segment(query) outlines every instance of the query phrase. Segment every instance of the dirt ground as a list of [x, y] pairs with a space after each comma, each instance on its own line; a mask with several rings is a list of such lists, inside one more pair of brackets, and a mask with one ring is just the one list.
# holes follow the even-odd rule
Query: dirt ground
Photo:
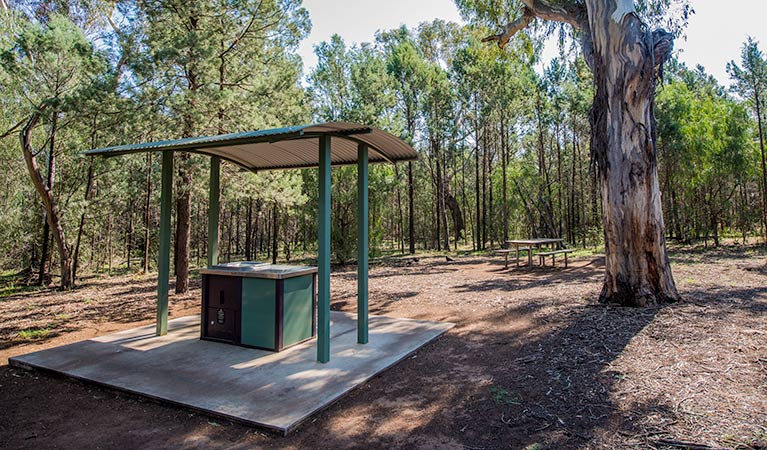
[[[767, 448], [767, 272], [764, 252], [751, 248], [729, 247], [716, 250], [676, 250], [673, 255], [675, 279], [685, 302], [655, 309], [629, 309], [596, 304], [603, 271], [602, 258], [579, 258], [568, 268], [504, 268], [500, 258], [482, 257], [395, 259], [373, 264], [370, 281], [372, 314], [456, 322], [455, 328], [414, 355], [360, 387], [286, 437], [273, 436], [259, 430], [60, 377], [0, 366], [0, 449], [155, 449], [164, 448], [235, 449], [258, 448], [556, 449], [669, 448], [684, 448], [683, 442], [718, 448]], [[90, 277], [74, 292], [45, 291], [0, 297], [0, 364], [6, 364], [7, 357], [153, 322], [155, 286], [151, 276]], [[355, 307], [356, 268], [337, 268], [332, 275], [332, 308], [353, 311]], [[200, 295], [198, 283], [186, 296], [172, 296], [171, 317], [197, 313]]]

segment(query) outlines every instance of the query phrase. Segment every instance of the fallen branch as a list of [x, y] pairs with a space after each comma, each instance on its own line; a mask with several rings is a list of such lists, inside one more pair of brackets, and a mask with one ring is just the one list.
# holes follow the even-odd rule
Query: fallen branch
[[691, 450], [726, 450], [720, 447], [713, 447], [708, 445], [688, 442], [674, 440], [668, 439], [659, 439], [654, 442], [659, 445], [663, 445], [669, 447]]

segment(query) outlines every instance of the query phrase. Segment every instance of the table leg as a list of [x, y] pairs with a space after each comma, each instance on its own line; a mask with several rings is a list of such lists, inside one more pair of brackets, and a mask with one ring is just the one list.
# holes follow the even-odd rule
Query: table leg
[[529, 246], [528, 255], [528, 266], [532, 267], [532, 251], [533, 245], [531, 245]]

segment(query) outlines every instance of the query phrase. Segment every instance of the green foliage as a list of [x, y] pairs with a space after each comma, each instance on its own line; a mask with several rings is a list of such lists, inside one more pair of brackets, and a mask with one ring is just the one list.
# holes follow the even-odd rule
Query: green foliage
[[733, 196], [738, 186], [745, 182], [750, 167], [754, 166], [753, 126], [746, 109], [727, 94], [721, 86], [700, 67], [692, 71], [678, 64], [671, 80], [658, 95], [657, 106], [659, 150], [664, 169], [664, 178], [673, 191], [674, 197], [681, 196], [685, 199], [682, 203], [694, 209], [685, 209], [683, 216], [693, 220], [681, 220], [677, 212], [672, 219], [675, 232], [685, 236], [716, 231], [705, 217], [697, 217], [696, 209], [705, 211], [708, 217], [717, 221]]
[[[416, 250], [429, 253], [496, 248], [504, 238], [559, 235], [586, 256], [601, 248], [601, 195], [589, 154], [589, 110], [593, 95], [593, 78], [583, 59], [565, 50], [539, 73], [535, 68], [544, 35], [559, 31], [566, 48], [570, 30], [540, 21], [503, 50], [480, 40], [519, 15], [520, 0], [462, 0], [457, 3], [470, 26], [439, 21], [378, 32], [373, 43], [348, 45], [338, 35], [317, 46], [318, 64], [302, 83], [302, 64], [295, 51], [311, 24], [299, 1], [230, 1], [66, 2], [38, 0], [0, 17], [0, 134], [0, 180], [0, 266], [30, 271], [39, 265], [43, 219], [40, 204], [18, 152], [18, 123], [38, 107], [49, 110], [33, 139], [41, 161], [47, 156], [53, 110], [59, 114], [55, 189], [72, 245], [80, 239], [79, 265], [86, 272], [118, 267], [139, 271], [147, 250], [150, 271], [156, 258], [160, 159], [141, 155], [91, 161], [80, 156], [83, 149], [330, 120], [358, 122], [380, 127], [410, 142], [420, 154], [418, 162], [370, 166], [370, 242], [372, 255], [407, 253], [410, 224], [408, 172], [413, 175], [413, 233]], [[755, 43], [748, 41], [740, 64], [729, 65], [739, 96], [732, 96], [704, 72], [670, 64], [657, 103], [661, 188], [672, 237], [691, 240], [719, 233], [752, 233], [760, 227], [758, 151], [756, 143], [754, 80], [761, 79], [764, 59]], [[222, 259], [270, 259], [276, 242], [278, 259], [311, 260], [316, 252], [317, 170], [248, 173], [226, 163], [222, 167], [220, 244]], [[334, 167], [332, 175], [332, 246], [335, 261], [348, 262], [356, 259], [357, 193], [356, 167]], [[186, 189], [192, 195], [191, 265], [205, 265], [208, 204], [208, 159], [197, 156], [185, 163], [193, 181], [173, 187], [176, 194]], [[670, 17], [678, 26], [690, 12], [687, 2], [660, 0], [636, 3], [641, 16], [655, 27]], [[502, 389], [491, 392], [497, 402], [507, 404], [513, 397]], [[9, 295], [27, 288], [20, 280], [2, 292]], [[88, 170], [92, 162], [94, 175], [88, 192]]]
[[43, 339], [49, 336], [53, 331], [49, 328], [30, 328], [19, 331], [18, 335], [20, 339], [27, 341], [31, 341]]
[[519, 405], [521, 402], [519, 398], [515, 396], [513, 396], [505, 389], [494, 386], [490, 388], [490, 393], [492, 397], [494, 402], [499, 405]]
[[5, 73], [3, 77], [7, 86], [15, 88], [18, 96], [26, 100], [31, 108], [50, 107], [55, 110], [64, 111], [71, 107], [77, 97], [94, 82], [96, 77], [103, 73], [106, 66], [104, 57], [94, 50], [93, 44], [87, 39], [83, 32], [65, 17], [54, 14], [45, 25], [27, 22], [17, 36], [11, 47], [0, 54], [0, 65]]

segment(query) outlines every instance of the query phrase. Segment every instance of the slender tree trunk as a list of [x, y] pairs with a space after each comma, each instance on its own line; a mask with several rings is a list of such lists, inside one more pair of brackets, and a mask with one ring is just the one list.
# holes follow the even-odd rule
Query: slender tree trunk
[[439, 221], [441, 222], [443, 231], [442, 240], [442, 246], [445, 251], [450, 251], [450, 246], [449, 242], [450, 238], [450, 233], [448, 229], [448, 224], [446, 208], [446, 192], [447, 186], [446, 175], [447, 167], [443, 158], [443, 150], [442, 152], [440, 141], [436, 139], [435, 144], [437, 162], [438, 202]]
[[569, 227], [570, 231], [570, 241], [573, 245], [577, 245], [577, 230], [580, 224], [579, 209], [576, 202], [576, 170], [579, 157], [576, 139], [576, 132], [574, 115], [573, 114], [572, 135], [572, 147], [573, 151], [572, 155], [570, 193], [570, 223]]
[[176, 238], [175, 245], [176, 251], [175, 262], [176, 280], [175, 293], [180, 294], [187, 292], [189, 285], [189, 272], [191, 229], [191, 186], [192, 180], [190, 154], [185, 152], [179, 154], [178, 175], [177, 189], [178, 195], [176, 202], [176, 208], [177, 212], [176, 221]]
[[245, 239], [245, 260], [250, 261], [252, 257], [252, 214], [253, 204], [252, 198], [248, 197], [247, 212], [245, 231], [246, 234]]
[[415, 254], [415, 222], [414, 199], [413, 162], [409, 160], [408, 165], [408, 189], [409, 227], [408, 231], [409, 247], [409, 254]]
[[508, 153], [508, 147], [506, 135], [506, 129], [504, 121], [504, 117], [502, 114], [500, 123], [501, 143], [502, 178], [502, 203], [503, 237], [502, 247], [506, 245], [506, 243], [509, 239], [509, 219], [507, 197], [507, 175]]
[[152, 161], [151, 152], [147, 152], [146, 157], [145, 199], [144, 210], [144, 254], [143, 269], [144, 273], [149, 273], [150, 248], [150, 227], [151, 209], [150, 211], [151, 203], [150, 204], [151, 196], [151, 183]]
[[272, 211], [273, 215], [272, 220], [272, 264], [277, 264], [278, 244], [278, 239], [279, 225], [278, 227], [279, 212], [277, 204], [275, 204]]
[[765, 143], [761, 109], [761, 95], [758, 86], [754, 89], [755, 95], [755, 101], [760, 148], [761, 162], [761, 178], [762, 198], [763, 205], [762, 212], [762, 218], [765, 242], [765, 246], [767, 246], [767, 161], [765, 151]]
[[480, 243], [480, 249], [484, 250], [487, 239], [487, 186], [488, 164], [488, 157], [487, 134], [485, 129], [483, 133], [483, 151], [482, 174], [482, 237]]
[[[58, 113], [54, 113], [52, 118], [50, 140], [49, 144], [48, 159], [47, 187], [52, 193], [54, 188], [56, 162], [55, 145], [57, 131]], [[47, 261], [49, 257], [49, 251], [50, 229], [47, 219], [44, 223], [42, 245], [42, 251], [38, 276], [38, 285], [44, 284]], [[44, 208], [44, 218], [46, 216]]]
[[598, 165], [601, 184], [606, 254], [606, 275], [599, 301], [631, 306], [644, 306], [679, 300], [667, 255], [657, 167], [655, 124], [653, 113], [655, 90], [656, 64], [661, 64], [670, 52], [672, 37], [664, 32], [648, 32], [635, 13], [627, 14], [616, 23], [614, 16], [616, 1], [586, 0], [593, 50], [593, 63], [596, 91], [591, 114], [592, 148]]
[[110, 212], [107, 217], [107, 240], [105, 252], [105, 258], [108, 262], [108, 274], [111, 274], [112, 269], [113, 265], [112, 236], [112, 228], [113, 222], [112, 215]]
[[562, 189], [563, 185], [562, 170], [562, 148], [559, 136], [561, 132], [561, 127], [559, 123], [557, 123], [555, 136], [557, 159], [557, 194], [558, 206], [557, 204], [558, 216], [556, 222], [558, 226], [558, 237], [563, 237], [563, 196]]
[[45, 283], [45, 277], [47, 262], [49, 255], [50, 229], [44, 209], [42, 214], [44, 222], [43, 225], [43, 230], [40, 261], [38, 271], [38, 276], [37, 285], [42, 287]]
[[475, 243], [475, 250], [479, 250], [482, 249], [481, 216], [481, 211], [480, 204], [481, 200], [480, 181], [480, 144], [479, 127], [477, 123], [475, 126], [475, 142], [476, 146], [475, 151], [475, 207], [476, 215], [475, 236], [476, 234]]
[[132, 196], [129, 202], [128, 219], [129, 220], [128, 227], [126, 249], [127, 259], [127, 269], [130, 273], [131, 265], [131, 256], [133, 241], [134, 228], [133, 219], [133, 214], [134, 200]]
[[398, 165], [394, 164], [395, 175], [396, 183], [396, 197], [398, 220], [398, 244], [400, 252], [404, 254], [404, 237], [402, 232], [404, 227], [402, 202], [401, 198], [400, 183], [401, 183], [400, 178]]
[[52, 190], [46, 184], [41, 174], [35, 158], [35, 153], [31, 143], [32, 133], [40, 120], [42, 111], [35, 111], [27, 122], [20, 135], [21, 147], [23, 155], [29, 174], [46, 210], [46, 219], [58, 249], [60, 261], [61, 275], [61, 289], [69, 289], [73, 288], [72, 267], [72, 258], [70, 249], [65, 240], [65, 235], [57, 203]]
[[[73, 267], [72, 272], [73, 284], [76, 284], [77, 272], [79, 265], [81, 242], [84, 230], [86, 219], [86, 212], [89, 206], [86, 206], [85, 210], [81, 213], [73, 259]], [[94, 158], [91, 156], [89, 163], [87, 174], [86, 186], [84, 198], [87, 204], [91, 198], [94, 178]]]

